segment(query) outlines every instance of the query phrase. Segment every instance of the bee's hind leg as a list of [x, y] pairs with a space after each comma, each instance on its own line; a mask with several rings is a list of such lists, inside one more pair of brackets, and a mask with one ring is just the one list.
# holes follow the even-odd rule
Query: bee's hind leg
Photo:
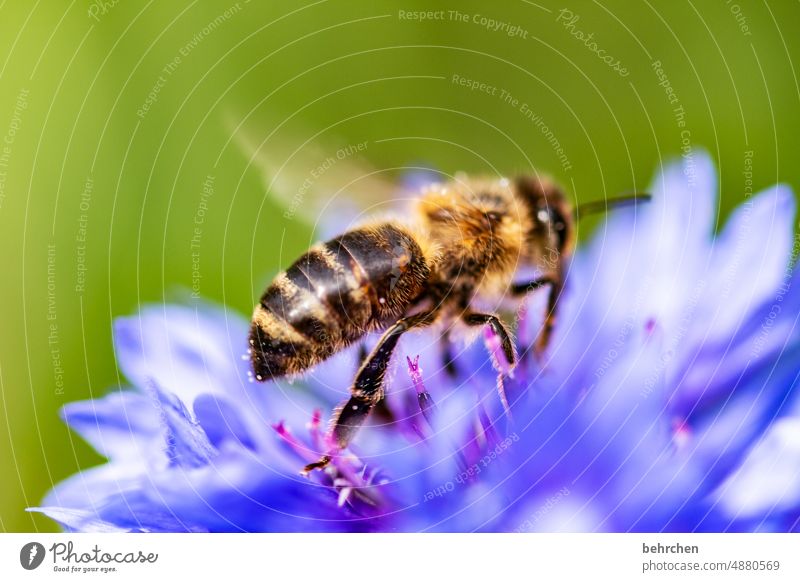
[[[363, 362], [357, 374], [351, 390], [351, 398], [337, 408], [332, 421], [329, 439], [332, 443], [334, 450], [330, 453], [346, 448], [352, 440], [371, 412], [384, 397], [384, 379], [386, 370], [398, 341], [402, 334], [411, 329], [428, 325], [434, 321], [434, 311], [426, 311], [399, 320], [385, 332], [369, 355]], [[307, 474], [315, 469], [321, 469], [328, 465], [332, 458], [332, 454], [326, 454], [320, 460], [305, 467], [302, 473]]]
[[[381, 399], [376, 405], [372, 412], [376, 417], [387, 423], [391, 423], [395, 421], [395, 418], [392, 412], [389, 408], [386, 402], [386, 399]], [[369, 353], [364, 342], [359, 345], [358, 352], [358, 367], [360, 368], [369, 357]]]

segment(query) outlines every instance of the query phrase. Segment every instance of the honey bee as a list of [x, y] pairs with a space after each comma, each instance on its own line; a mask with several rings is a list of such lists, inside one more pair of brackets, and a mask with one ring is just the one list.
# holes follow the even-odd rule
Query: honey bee
[[[410, 221], [392, 220], [373, 222], [349, 231], [326, 242], [315, 245], [269, 285], [254, 310], [249, 339], [253, 373], [259, 382], [301, 373], [374, 332], [384, 332], [375, 346], [362, 362], [350, 389], [351, 397], [336, 409], [331, 422], [330, 439], [335, 448], [304, 469], [304, 473], [326, 466], [337, 451], [345, 449], [384, 396], [385, 373], [401, 335], [439, 322], [445, 327], [461, 324], [467, 327], [489, 326], [499, 339], [502, 353], [511, 369], [518, 359], [508, 328], [496, 313], [486, 313], [473, 307], [482, 300], [505, 296], [521, 298], [534, 290], [547, 288], [547, 309], [533, 351], [540, 356], [547, 349], [557, 317], [558, 300], [564, 285], [565, 263], [574, 249], [576, 216], [561, 189], [550, 180], [536, 176], [525, 176], [515, 179], [460, 179], [428, 186], [414, 202]], [[515, 274], [524, 266], [538, 275], [528, 281], [516, 281]], [[607, 207], [609, 200], [582, 206], [587, 212]], [[640, 195], [617, 199], [616, 205], [644, 198]]]

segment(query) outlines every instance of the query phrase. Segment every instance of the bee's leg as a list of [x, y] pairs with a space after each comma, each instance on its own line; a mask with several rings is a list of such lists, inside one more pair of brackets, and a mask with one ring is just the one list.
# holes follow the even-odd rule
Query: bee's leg
[[377, 402], [373, 411], [376, 419], [383, 424], [392, 424], [396, 422], [396, 418], [392, 411], [388, 406], [385, 399], [383, 398]]
[[444, 333], [441, 341], [442, 351], [442, 365], [447, 374], [452, 378], [457, 376], [457, 369], [455, 363], [455, 358], [449, 330]]
[[[387, 405], [386, 399], [381, 399], [375, 406], [372, 413], [376, 419], [380, 419], [380, 421], [389, 424], [394, 423], [395, 419], [394, 415]], [[362, 342], [359, 347], [358, 354], [359, 369], [367, 361], [369, 354], [364, 343]]]
[[[384, 398], [384, 376], [394, 350], [400, 337], [410, 329], [427, 325], [434, 321], [434, 311], [429, 311], [410, 316], [399, 320], [385, 332], [367, 358], [362, 364], [356, 376], [349, 400], [337, 408], [332, 421], [330, 436], [336, 451], [347, 447], [372, 410]], [[318, 462], [307, 465], [302, 472], [307, 473], [318, 468], [323, 468], [331, 461], [331, 454], [322, 457]]]
[[472, 326], [489, 325], [500, 341], [500, 346], [509, 369], [505, 370], [503, 365], [494, 354], [492, 354], [498, 374], [497, 389], [502, 403], [507, 413], [510, 413], [510, 408], [505, 393], [504, 383], [503, 379], [504, 375], [509, 375], [516, 364], [516, 356], [510, 335], [506, 327], [498, 317], [492, 314], [467, 313], [462, 317], [467, 325]]
[[557, 283], [556, 279], [552, 277], [544, 277], [530, 281], [512, 284], [511, 293], [514, 296], [520, 297], [539, 289], [544, 286], [553, 285]]
[[489, 325], [494, 333], [499, 337], [503, 353], [509, 366], [513, 368], [516, 363], [516, 357], [510, 335], [506, 327], [498, 317], [492, 314], [468, 313], [463, 316], [466, 325], [473, 326]]
[[514, 284], [511, 289], [511, 293], [516, 296], [522, 296], [534, 291], [544, 286], [549, 286], [548, 301], [547, 310], [543, 324], [535, 343], [534, 349], [537, 356], [541, 356], [548, 347], [557, 318], [557, 302], [564, 284], [559, 278], [553, 277], [545, 277], [525, 283]]

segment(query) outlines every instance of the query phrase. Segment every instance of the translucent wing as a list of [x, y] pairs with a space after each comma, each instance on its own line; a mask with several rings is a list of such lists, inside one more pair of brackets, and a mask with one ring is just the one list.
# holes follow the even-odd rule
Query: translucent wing
[[368, 163], [365, 157], [371, 145], [368, 141], [344, 143], [322, 138], [319, 133], [306, 138], [277, 129], [260, 131], [252, 123], [234, 128], [234, 141], [261, 174], [267, 195], [284, 209], [284, 217], [300, 219], [317, 226], [324, 234], [350, 226], [369, 217], [388, 214], [401, 215], [408, 202], [425, 181], [435, 181], [435, 174], [425, 168], [405, 167], [378, 169]]

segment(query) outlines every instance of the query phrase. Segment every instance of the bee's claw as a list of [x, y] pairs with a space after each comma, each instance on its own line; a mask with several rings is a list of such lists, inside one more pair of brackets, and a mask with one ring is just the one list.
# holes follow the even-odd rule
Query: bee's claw
[[310, 473], [316, 469], [323, 469], [329, 464], [332, 459], [330, 455], [324, 455], [319, 461], [306, 465], [300, 473], [302, 476], [307, 477]]

